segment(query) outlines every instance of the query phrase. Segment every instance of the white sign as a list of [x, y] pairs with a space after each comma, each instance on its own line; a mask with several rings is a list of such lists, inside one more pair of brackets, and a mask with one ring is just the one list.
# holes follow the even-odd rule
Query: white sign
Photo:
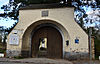
[[9, 44], [16, 45], [20, 44], [19, 43], [19, 38], [17, 34], [11, 34], [9, 40]]
[[4, 57], [4, 54], [2, 53], [0, 53], [0, 57]]

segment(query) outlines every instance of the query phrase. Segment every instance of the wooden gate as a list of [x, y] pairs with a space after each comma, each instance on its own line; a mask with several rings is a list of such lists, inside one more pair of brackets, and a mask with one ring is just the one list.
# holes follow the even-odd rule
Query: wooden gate
[[46, 27], [42, 27], [35, 31], [32, 38], [32, 57], [42, 57], [55, 58], [62, 58], [63, 55], [62, 54], [63, 50], [62, 52], [63, 45], [62, 47], [62, 37], [59, 31], [55, 28], [48, 26], [44, 26]]

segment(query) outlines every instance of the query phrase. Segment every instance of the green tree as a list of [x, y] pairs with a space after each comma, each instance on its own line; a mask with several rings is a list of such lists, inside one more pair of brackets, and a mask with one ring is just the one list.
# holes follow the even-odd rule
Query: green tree
[[21, 3], [28, 4], [40, 4], [45, 3], [43, 4], [48, 3], [58, 3], [62, 0], [15, 0], [16, 3], [23, 2]]

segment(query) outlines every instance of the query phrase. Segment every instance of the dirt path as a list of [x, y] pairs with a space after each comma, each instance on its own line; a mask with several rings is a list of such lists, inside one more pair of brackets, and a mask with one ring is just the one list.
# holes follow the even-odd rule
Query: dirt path
[[87, 60], [76, 60], [78, 61], [73, 61], [72, 60], [73, 64], [100, 64], [100, 61], [98, 60], [91, 60], [93, 61]]
[[32, 58], [18, 59], [12, 59], [0, 58], [0, 64], [4, 63], [7, 64], [7, 63], [10, 64], [24, 64], [22, 63], [27, 64], [74, 64], [71, 62], [66, 60], [60, 59], [55, 59], [41, 58]]
[[98, 60], [91, 60], [93, 61], [87, 60], [78, 60], [70, 61], [62, 59], [55, 59], [41, 58], [30, 58], [18, 59], [14, 59], [4, 58], [0, 58], [0, 64], [100, 64], [100, 61]]

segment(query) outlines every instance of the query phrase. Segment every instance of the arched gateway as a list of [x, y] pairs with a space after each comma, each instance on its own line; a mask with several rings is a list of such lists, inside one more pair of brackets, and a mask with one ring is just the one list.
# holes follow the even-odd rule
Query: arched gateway
[[[67, 32], [64, 28], [64, 27], [55, 21], [49, 20], [38, 20], [40, 21], [36, 21], [36, 22], [31, 24], [26, 30], [23, 36], [22, 45], [22, 56], [36, 57], [40, 57], [55, 58], [63, 58], [63, 52], [64, 54], [63, 49], [64, 51], [63, 47], [64, 33], [63, 34], [62, 30], [66, 32], [66, 34]], [[67, 35], [67, 40], [69, 37], [69, 35], [67, 33], [66, 37]], [[28, 49], [29, 50], [25, 50], [26, 46]], [[27, 42], [26, 39], [29, 39]]]
[[62, 38], [62, 37], [59, 31], [55, 28], [51, 26], [47, 26], [49, 25], [45, 26], [42, 26], [36, 30], [35, 31], [33, 34], [32, 39], [32, 57], [35, 57], [33, 56], [38, 57], [42, 57], [57, 58], [62, 58], [63, 54], [62, 56], [63, 51], [62, 46], [63, 48], [62, 43], [63, 45]]
[[44, 8], [43, 9], [42, 5], [37, 8], [33, 6], [20, 9], [19, 12], [19, 21], [18, 23], [11, 32], [8, 36], [7, 46], [7, 50], [6, 53], [7, 57], [23, 56], [24, 57], [39, 57], [56, 58], [64, 58], [71, 59], [80, 58], [84, 59], [88, 58], [89, 54], [88, 40], [88, 36], [74, 20], [74, 14], [73, 16], [74, 10], [74, 8], [66, 7], [57, 6], [53, 6], [53, 8], [49, 5], [44, 6]]

